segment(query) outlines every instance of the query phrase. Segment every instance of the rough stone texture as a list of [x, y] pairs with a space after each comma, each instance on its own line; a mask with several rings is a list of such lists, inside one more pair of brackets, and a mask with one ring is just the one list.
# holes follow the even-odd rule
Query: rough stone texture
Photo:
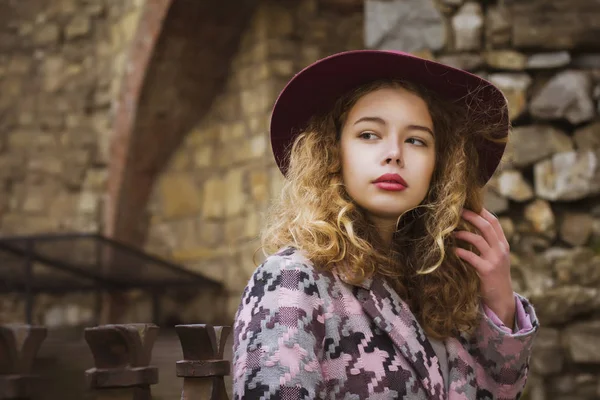
[[138, 15], [142, 2], [121, 1], [108, 8], [100, 2], [94, 7], [79, 7], [73, 2], [52, 2], [33, 1], [11, 3], [12, 13], [3, 12], [3, 18], [12, 17], [9, 23], [1, 24], [0, 32], [0, 53], [0, 70], [4, 71], [0, 80], [0, 111], [3, 121], [0, 125], [0, 135], [4, 144], [0, 156], [3, 184], [9, 188], [2, 194], [8, 202], [0, 214], [0, 228], [4, 235], [56, 231], [82, 231], [95, 232], [102, 228], [102, 212], [106, 182], [101, 180], [96, 186], [87, 183], [95, 175], [103, 173], [107, 162], [104, 139], [108, 137], [111, 99], [110, 92], [113, 77], [118, 75], [117, 60], [121, 59], [125, 48], [120, 44], [129, 42], [133, 15]]
[[[231, 317], [238, 306], [240, 293], [260, 259], [258, 252], [253, 262], [253, 257], [260, 245], [257, 240], [262, 221], [261, 216], [272, 197], [280, 190], [281, 180], [279, 171], [275, 167], [268, 140], [268, 122], [272, 104], [283, 83], [296, 71], [323, 55], [342, 50], [362, 47], [362, 35], [354, 29], [363, 24], [361, 12], [337, 14], [332, 11], [322, 12], [317, 8], [309, 9], [310, 2], [304, 2], [296, 8], [285, 7], [270, 1], [259, 8], [242, 37], [239, 50], [230, 62], [231, 68], [223, 87], [202, 118], [192, 127], [160, 176], [148, 202], [148, 211], [152, 216], [146, 248], [210, 276], [225, 284], [231, 295], [228, 301], [227, 315]], [[300, 35], [303, 39], [295, 45], [291, 38]], [[298, 59], [292, 54], [303, 54]]]
[[565, 339], [571, 360], [575, 362], [575, 363], [596, 364], [600, 363], [600, 341], [597, 340], [600, 335], [600, 321], [595, 321], [583, 322], [572, 325], [567, 328], [564, 333]]
[[432, 0], [366, 0], [365, 5], [365, 43], [368, 48], [391, 49], [412, 52], [428, 49], [433, 50], [440, 50], [446, 43], [446, 29], [443, 18]]
[[[497, 214], [510, 244], [514, 287], [534, 302], [543, 327], [537, 340], [525, 399], [598, 399], [598, 354], [584, 328], [568, 331], [600, 316], [600, 220], [598, 167], [600, 75], [597, 2], [582, 0], [472, 1], [458, 0], [302, 0], [297, 2], [266, 0], [199, 2], [171, 0], [84, 0], [0, 2], [0, 181], [5, 189], [0, 199], [0, 233], [4, 235], [49, 231], [100, 231], [136, 244], [225, 284], [227, 293], [219, 299], [208, 293], [168, 295], [161, 305], [170, 321], [208, 322], [216, 317], [231, 322], [243, 287], [262, 256], [257, 239], [269, 201], [279, 194], [284, 180], [272, 161], [267, 133], [270, 108], [279, 90], [294, 73], [319, 58], [341, 50], [369, 47], [402, 49], [464, 69], [493, 81], [506, 95], [514, 128], [504, 164], [486, 190], [485, 207]], [[77, 326], [90, 323], [92, 296], [38, 296], [34, 321], [54, 326]], [[152, 313], [149, 298], [140, 293], [128, 293], [120, 304], [123, 322], [147, 320]], [[0, 298], [0, 321], [19, 321], [24, 314], [22, 299], [11, 295]]]
[[509, 46], [511, 41], [511, 36], [512, 24], [510, 12], [506, 7], [491, 5], [487, 9], [485, 19], [485, 38], [486, 46], [490, 48], [501, 48]]
[[554, 201], [559, 200], [578, 200], [594, 194], [600, 193], [600, 180], [598, 177], [598, 153], [590, 151], [573, 151], [554, 154], [551, 159], [542, 161], [536, 164], [534, 168], [535, 180], [535, 190], [537, 195], [541, 198]]
[[595, 106], [591, 96], [592, 94], [592, 81], [590, 75], [584, 72], [578, 71], [566, 71], [558, 74], [532, 98], [530, 110], [533, 116], [542, 119], [557, 119], [564, 118], [573, 124], [577, 124], [588, 121], [594, 117], [596, 113]]
[[507, 99], [509, 108], [509, 117], [512, 119], [518, 118], [527, 108], [527, 91], [532, 83], [532, 79], [528, 74], [522, 73], [516, 73], [512, 74], [508, 73], [495, 73], [489, 75], [489, 81], [498, 87], [503, 93]]
[[586, 244], [592, 234], [593, 222], [592, 218], [588, 214], [582, 213], [566, 213], [564, 216], [560, 226], [560, 236], [562, 240], [573, 246], [580, 246]]
[[536, 305], [536, 311], [539, 317], [543, 319], [548, 325], [557, 324], [563, 324], [580, 316], [585, 316], [593, 312], [598, 312], [600, 309], [600, 291], [596, 288], [586, 288], [578, 286], [561, 286], [554, 288], [548, 289], [543, 293], [532, 293], [531, 299]]
[[530, 55], [527, 61], [526, 67], [529, 69], [543, 69], [558, 68], [567, 66], [571, 61], [571, 56], [569, 52], [565, 51], [558, 51], [560, 52], [539, 53]]
[[600, 48], [600, 44], [597, 39], [600, 34], [600, 4], [594, 1], [582, 0], [532, 0], [524, 2], [512, 1], [507, 4], [512, 16], [512, 42], [515, 47], [524, 49], [539, 48], [554, 50], [588, 48]]
[[560, 332], [558, 329], [541, 327], [539, 331], [538, 335], [534, 344], [535, 349], [530, 362], [532, 371], [537, 374], [544, 375], [549, 375], [559, 373], [562, 369], [564, 361], [562, 353], [560, 338]]
[[538, 161], [557, 153], [565, 152], [573, 150], [573, 143], [570, 137], [560, 130], [550, 125], [529, 125], [521, 127], [517, 127], [513, 129], [507, 151], [507, 161], [512, 165], [520, 168], [529, 166]]
[[591, 150], [600, 149], [600, 121], [598, 121], [585, 126], [580, 128], [575, 131], [573, 136], [575, 143], [577, 149], [587, 150]]
[[469, 71], [474, 71], [480, 69], [484, 64], [484, 60], [481, 54], [475, 53], [458, 53], [454, 54], [450, 54], [441, 56], [437, 58], [437, 61], [450, 66], [461, 69]]
[[521, 172], [517, 170], [503, 170], [494, 178], [494, 182], [490, 182], [490, 185], [496, 189], [500, 195], [512, 200], [523, 202], [532, 199], [534, 195], [532, 187], [524, 178]]
[[470, 51], [479, 50], [482, 46], [483, 33], [482, 35], [484, 18], [481, 4], [474, 2], [468, 2], [464, 4], [452, 18], [452, 25], [455, 34], [454, 39], [454, 48], [459, 51]]
[[490, 68], [506, 70], [521, 71], [527, 66], [528, 57], [525, 54], [511, 50], [496, 50], [485, 52], [483, 57], [486, 63]]
[[554, 214], [550, 205], [546, 200], [538, 199], [526, 205], [524, 212], [524, 219], [530, 224], [531, 230], [535, 233], [541, 234], [550, 238], [554, 237], [556, 233], [555, 218]]
[[502, 213], [508, 210], [509, 206], [508, 200], [504, 197], [500, 196], [496, 191], [492, 189], [488, 189], [485, 193], [484, 201], [484, 205], [490, 212], [495, 213]]

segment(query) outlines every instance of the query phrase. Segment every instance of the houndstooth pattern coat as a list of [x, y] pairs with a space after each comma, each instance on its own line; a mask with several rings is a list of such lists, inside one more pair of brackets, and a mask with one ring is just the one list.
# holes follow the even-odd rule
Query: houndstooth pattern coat
[[431, 400], [518, 399], [525, 385], [532, 342], [539, 325], [533, 308], [524, 297], [516, 295], [518, 312], [525, 328], [516, 333], [503, 329], [484, 312], [479, 326], [472, 337], [461, 336], [444, 340], [447, 359], [447, 383], [443, 378], [439, 361], [433, 348], [411, 311], [384, 279], [376, 277], [358, 286], [350, 285], [334, 273], [317, 271], [299, 250], [287, 248], [269, 257], [254, 273], [243, 294], [234, 325], [233, 390], [235, 399], [426, 399]]

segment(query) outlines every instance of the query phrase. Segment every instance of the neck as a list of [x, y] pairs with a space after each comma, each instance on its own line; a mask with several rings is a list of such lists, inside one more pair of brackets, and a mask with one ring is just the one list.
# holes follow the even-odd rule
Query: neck
[[380, 217], [371, 216], [371, 220], [375, 226], [381, 244], [384, 248], [388, 249], [391, 247], [393, 235], [396, 229], [397, 219], [380, 218]]

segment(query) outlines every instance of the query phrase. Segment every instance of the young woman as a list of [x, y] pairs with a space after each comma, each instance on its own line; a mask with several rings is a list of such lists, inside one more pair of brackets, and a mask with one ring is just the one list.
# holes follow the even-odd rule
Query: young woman
[[277, 164], [287, 179], [280, 197], [273, 207], [262, 238], [268, 257], [256, 270], [244, 292], [234, 325], [233, 379], [235, 399], [515, 399], [521, 396], [527, 378], [529, 357], [538, 322], [530, 302], [513, 292], [510, 274], [509, 244], [496, 217], [482, 207], [482, 188], [496, 170], [504, 151], [509, 129], [506, 100], [496, 87], [472, 74], [399, 52], [364, 50], [336, 54], [307, 67], [289, 82], [276, 102], [271, 121], [272, 145]]

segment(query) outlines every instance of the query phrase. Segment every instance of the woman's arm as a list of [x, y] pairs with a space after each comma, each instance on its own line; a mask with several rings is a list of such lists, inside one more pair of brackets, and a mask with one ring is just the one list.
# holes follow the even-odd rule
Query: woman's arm
[[512, 330], [504, 325], [496, 315], [484, 305], [481, 322], [473, 335], [467, 339], [467, 349], [477, 364], [478, 375], [485, 375], [486, 387], [494, 388], [495, 398], [506, 399], [515, 399], [523, 390], [526, 382], [529, 369], [529, 362], [534, 338], [539, 327], [539, 323], [534, 310], [528, 300], [515, 293], [516, 309], [516, 317], [518, 328]]
[[318, 289], [314, 270], [310, 267], [278, 255], [270, 257], [255, 271], [244, 292], [236, 317], [234, 328], [234, 348], [233, 367], [234, 399], [317, 399], [323, 383], [319, 360], [324, 334], [324, 321], [322, 317], [322, 301]]

